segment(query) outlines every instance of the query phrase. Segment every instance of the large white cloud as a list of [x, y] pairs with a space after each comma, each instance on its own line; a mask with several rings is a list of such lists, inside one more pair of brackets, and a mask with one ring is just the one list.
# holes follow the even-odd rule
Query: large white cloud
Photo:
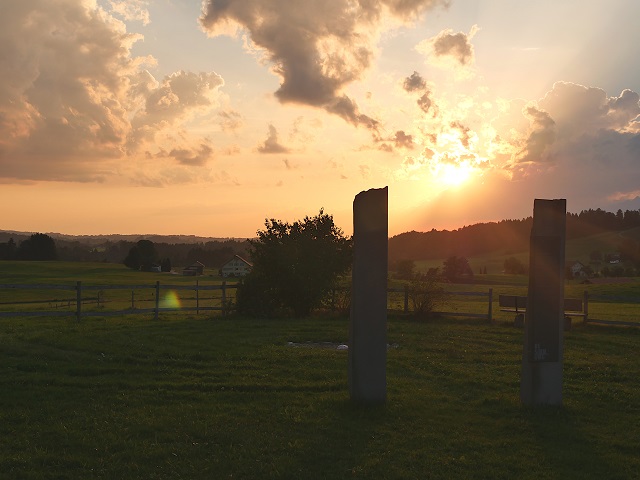
[[[127, 32], [124, 24], [91, 0], [32, 0], [23, 2], [0, 2], [0, 98], [0, 178], [22, 180], [100, 181], [121, 170], [118, 160], [144, 147], [144, 139], [154, 139], [164, 129], [173, 132], [180, 122], [199, 112], [205, 112], [217, 106], [215, 98], [223, 81], [217, 74], [179, 72], [158, 82], [143, 69], [155, 59], [132, 57], [131, 47], [141, 36]], [[120, 14], [145, 20], [145, 1], [138, 1], [128, 6], [118, 0], [110, 4]], [[188, 139], [187, 144], [172, 146], [177, 151], [197, 150], [203, 139]], [[206, 156], [166, 156], [179, 164], [191, 157], [191, 163], [201, 163]]]

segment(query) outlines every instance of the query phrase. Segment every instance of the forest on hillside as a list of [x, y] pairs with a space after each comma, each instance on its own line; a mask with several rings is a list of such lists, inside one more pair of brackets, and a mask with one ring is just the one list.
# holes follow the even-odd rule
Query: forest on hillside
[[[469, 257], [499, 251], [506, 254], [528, 251], [530, 234], [533, 221], [532, 217], [517, 220], [504, 220], [497, 222], [481, 223], [463, 227], [456, 230], [432, 230], [428, 232], [407, 232], [389, 238], [389, 263], [393, 264], [401, 260], [418, 260], [441, 259], [454, 255]], [[599, 209], [584, 210], [576, 214], [567, 212], [567, 240], [613, 231], [618, 232], [640, 227], [640, 210], [619, 210], [615, 213]]]

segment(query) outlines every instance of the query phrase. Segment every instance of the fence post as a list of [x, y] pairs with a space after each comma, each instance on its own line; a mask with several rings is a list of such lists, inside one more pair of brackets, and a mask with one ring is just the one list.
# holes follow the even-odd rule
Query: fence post
[[200, 281], [196, 280], [196, 289], [195, 287], [196, 293], [196, 314], [199, 315], [199, 282]]
[[160, 287], [160, 281], [156, 281], [155, 292], [155, 315], [154, 319], [157, 320], [159, 319], [159, 307]]
[[589, 296], [587, 290], [586, 289], [583, 293], [583, 309], [584, 313], [583, 322], [586, 324], [588, 321], [588, 300]]
[[134, 290], [132, 288], [131, 293], [131, 309], [134, 310], [135, 308], [134, 294]]
[[76, 313], [76, 321], [80, 323], [81, 317], [82, 302], [81, 281], [77, 281], [76, 288], [77, 293], [76, 298], [76, 308], [77, 306]]
[[226, 316], [226, 281], [223, 281], [222, 284], [222, 315], [225, 316]]
[[488, 296], [489, 296], [488, 315], [488, 321], [491, 322], [492, 322], [492, 303], [493, 299], [492, 295], [493, 293], [493, 289], [491, 288], [489, 288], [489, 292]]
[[407, 314], [409, 313], [409, 287], [410, 286], [406, 285], [404, 287], [404, 313]]

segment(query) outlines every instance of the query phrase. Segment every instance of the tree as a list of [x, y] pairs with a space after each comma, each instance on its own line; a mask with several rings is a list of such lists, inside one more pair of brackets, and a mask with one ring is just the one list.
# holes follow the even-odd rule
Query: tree
[[409, 286], [409, 297], [412, 303], [414, 316], [418, 319], [426, 319], [432, 317], [436, 307], [445, 305], [449, 298], [447, 293], [439, 282], [440, 278], [440, 273], [438, 268], [430, 268], [426, 275], [416, 275], [411, 282]]
[[466, 257], [459, 256], [454, 255], [447, 258], [443, 263], [443, 270], [442, 275], [450, 281], [455, 281], [466, 275], [473, 276], [473, 273]]
[[257, 239], [252, 241], [250, 254], [253, 264], [252, 272], [247, 275], [239, 287], [237, 299], [239, 312], [254, 316], [271, 316], [283, 309], [289, 309], [298, 317], [308, 316], [313, 308], [319, 306], [322, 300], [334, 286], [339, 276], [350, 268], [352, 260], [352, 243], [334, 223], [332, 216], [327, 214], [321, 209], [318, 215], [304, 218], [291, 224], [273, 219], [265, 220], [265, 229], [257, 232]]
[[514, 257], [510, 257], [505, 260], [503, 265], [504, 269], [504, 272], [508, 274], [522, 274], [526, 273], [526, 269], [524, 264], [521, 261]]
[[161, 261], [161, 271], [164, 272], [171, 272], [172, 268], [172, 266], [171, 262], [169, 258], [166, 258]]
[[138, 241], [130, 250], [123, 262], [128, 267], [134, 269], [149, 270], [154, 263], [157, 263], [158, 255], [154, 244], [152, 241], [143, 239]]
[[17, 251], [17, 258], [23, 260], [57, 260], [57, 254], [56, 245], [53, 238], [45, 234], [40, 233], [36, 233], [31, 235], [28, 239], [22, 241]]
[[406, 280], [412, 279], [414, 277], [415, 265], [415, 261], [407, 259], [403, 259], [398, 261], [396, 265], [396, 273], [398, 278]]
[[14, 260], [17, 254], [17, 247], [15, 241], [11, 238], [5, 243], [0, 243], [0, 260]]

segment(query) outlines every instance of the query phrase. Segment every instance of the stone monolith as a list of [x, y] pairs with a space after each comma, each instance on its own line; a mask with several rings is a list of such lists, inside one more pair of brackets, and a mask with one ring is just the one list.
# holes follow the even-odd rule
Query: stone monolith
[[353, 258], [351, 312], [350, 317], [348, 375], [350, 396], [353, 401], [367, 403], [381, 403], [386, 401], [387, 302], [388, 236], [388, 187], [380, 189], [373, 189], [359, 193], [355, 198], [353, 204]]
[[534, 203], [533, 224], [530, 241], [530, 255], [528, 296], [525, 320], [525, 327], [520, 396], [523, 404], [530, 405], [562, 405], [563, 365], [564, 293], [565, 248], [566, 228], [566, 199], [548, 200], [535, 199]]

